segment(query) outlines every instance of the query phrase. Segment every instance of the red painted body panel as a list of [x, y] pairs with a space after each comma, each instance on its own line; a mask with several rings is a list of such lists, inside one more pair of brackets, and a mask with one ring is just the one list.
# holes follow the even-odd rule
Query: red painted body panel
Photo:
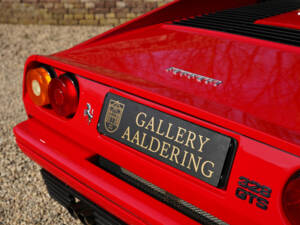
[[[201, 111], [232, 121], [230, 126], [244, 126], [239, 129], [231, 128], [241, 133], [272, 145], [274, 140], [268, 141], [268, 135], [287, 141], [291, 144], [298, 145], [300, 140], [299, 102], [297, 101], [300, 89], [298, 84], [299, 80], [298, 72], [299, 70], [300, 54], [289, 50], [286, 46], [270, 47], [265, 45], [263, 40], [252, 43], [247, 40], [238, 40], [222, 36], [221, 32], [213, 32], [190, 28], [184, 28], [172, 25], [157, 25], [112, 38], [104, 44], [95, 43], [80, 49], [67, 51], [50, 56], [51, 59], [82, 69], [79, 74], [108, 85], [111, 85], [139, 96], [142, 91], [148, 91], [142, 96], [154, 101], [158, 101], [150, 95], [154, 95], [166, 98], [165, 104], [178, 110], [187, 107], [194, 108], [187, 111], [197, 117], [201, 117]], [[172, 66], [220, 80], [225, 82], [216, 88], [183, 78], [174, 79], [173, 75], [165, 70]], [[265, 135], [252, 134], [252, 129], [265, 133]], [[291, 153], [300, 155], [291, 145]], [[210, 119], [206, 117], [211, 122], [216, 122], [215, 118]], [[177, 103], [171, 103], [172, 99]]]
[[264, 19], [258, 20], [254, 23], [259, 24], [274, 26], [288, 28], [296, 29], [300, 29], [300, 10], [296, 10], [294, 11], [282, 14], [276, 16], [270, 17]]
[[[23, 100], [30, 119], [14, 127], [16, 141], [25, 153], [47, 170], [97, 204], [130, 224], [196, 224], [196, 222], [97, 167], [87, 160], [91, 157], [98, 154], [201, 209], [230, 224], [289, 224], [282, 210], [282, 193], [287, 182], [294, 173], [300, 170], [300, 125], [299, 82], [300, 48], [231, 34], [177, 26], [161, 22], [171, 20], [176, 13], [181, 13], [178, 17], [185, 16], [186, 10], [178, 10], [184, 5], [189, 9], [198, 4], [192, 1], [176, 1], [170, 5], [65, 51], [49, 56], [31, 56], [26, 63], [24, 77], [28, 69], [40, 63], [50, 65], [62, 72], [70, 72], [76, 74], [80, 89], [79, 105], [76, 114], [70, 119], [59, 117], [51, 109], [37, 106], [33, 104], [24, 88]], [[109, 138], [99, 134], [97, 126], [105, 96], [110, 92], [116, 94], [231, 137], [237, 140], [238, 146], [228, 184], [225, 189], [219, 189]], [[265, 211], [236, 197], [235, 192], [241, 175], [272, 188], [272, 196], [269, 200], [269, 208]], [[216, 87], [177, 77], [165, 70], [172, 66], [223, 81], [222, 85]], [[94, 110], [94, 117], [90, 125], [83, 113], [88, 102]], [[202, 13], [217, 10], [213, 6], [205, 5]], [[231, 8], [247, 3], [232, 3]], [[218, 2], [219, 10], [227, 7]]]
[[[180, 216], [176, 217], [177, 213], [170, 213], [168, 207], [163, 207], [158, 202], [137, 208], [144, 212], [147, 216], [141, 214], [132, 208], [131, 198], [149, 201], [141, 192], [133, 189], [124, 197], [111, 186], [103, 190], [104, 186], [101, 181], [103, 171], [86, 160], [91, 156], [97, 154], [101, 155], [157, 185], [162, 188], [231, 224], [238, 224], [242, 221], [247, 220], [242, 224], [261, 224], [267, 220], [275, 224], [283, 224], [287, 222], [282, 214], [281, 205], [281, 198], [282, 190], [286, 182], [293, 173], [300, 169], [300, 159], [283, 151], [255, 141], [231, 131], [187, 115], [119, 91], [103, 85], [78, 77], [82, 93], [77, 113], [72, 120], [60, 119], [52, 112], [33, 105], [26, 94], [24, 98], [28, 113], [35, 118], [17, 126], [14, 131], [19, 145], [26, 147], [25, 153], [29, 155], [44, 167], [46, 163], [39, 161], [40, 157], [46, 160], [49, 164], [46, 168], [54, 172], [58, 170], [65, 175], [59, 177], [79, 191], [83, 185], [101, 194], [118, 205], [124, 200], [129, 204], [120, 206], [135, 215], [147, 220], [147, 223], [156, 224], [152, 219], [157, 219], [164, 224], [173, 224], [172, 217], [180, 224], [186, 224], [185, 219], [190, 219]], [[99, 134], [96, 128], [106, 92], [112, 92], [157, 109], [235, 138], [239, 144], [228, 186], [226, 190], [217, 189], [197, 179], [183, 173], [139, 152]], [[242, 175], [272, 187], [273, 191], [268, 211], [261, 210], [235, 197], [235, 190], [237, 186], [238, 178]], [[89, 125], [83, 115], [87, 100], [95, 110], [94, 114], [96, 119]], [[129, 185], [114, 178], [109, 179], [103, 178], [107, 183], [122, 190]], [[161, 216], [156, 215], [147, 207], [151, 206], [159, 209], [166, 216], [170, 214], [170, 218], [161, 220]], [[73, 177], [82, 183], [77, 185], [68, 180]], [[110, 210], [106, 203], [102, 203], [100, 205]], [[138, 195], [131, 192], [138, 192]]]

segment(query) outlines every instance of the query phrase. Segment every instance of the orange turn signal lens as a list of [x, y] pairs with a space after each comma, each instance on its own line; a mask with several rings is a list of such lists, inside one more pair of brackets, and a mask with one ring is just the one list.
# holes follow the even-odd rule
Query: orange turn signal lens
[[50, 102], [48, 94], [48, 87], [51, 80], [51, 76], [49, 72], [44, 68], [40, 67], [38, 68], [31, 69], [27, 72], [26, 77], [26, 88], [29, 95], [31, 99], [35, 104], [39, 106], [43, 106], [49, 104]]

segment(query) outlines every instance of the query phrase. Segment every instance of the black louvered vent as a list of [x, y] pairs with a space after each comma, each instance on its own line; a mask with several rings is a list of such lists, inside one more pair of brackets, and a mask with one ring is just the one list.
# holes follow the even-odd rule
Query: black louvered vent
[[300, 0], [287, 0], [285, 1], [270, 1], [235, 9], [230, 9], [209, 14], [172, 22], [175, 24], [180, 25], [201, 28], [248, 36], [261, 39], [293, 45], [300, 46], [300, 30], [263, 25], [253, 23], [257, 20], [289, 12], [295, 10], [300, 9]]
[[[79, 193], [64, 183], [48, 172], [42, 168], [41, 173], [43, 178], [49, 192], [50, 196], [58, 202], [68, 210], [74, 218], [81, 220], [83, 224], [104, 225], [125, 225], [127, 224], [116, 217], [89, 200]], [[77, 211], [76, 215], [73, 211]]]

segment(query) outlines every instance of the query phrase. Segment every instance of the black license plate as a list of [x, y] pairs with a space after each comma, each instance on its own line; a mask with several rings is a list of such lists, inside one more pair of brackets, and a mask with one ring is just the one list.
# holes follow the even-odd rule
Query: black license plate
[[108, 93], [106, 97], [98, 125], [98, 131], [103, 134], [169, 165], [210, 184], [216, 187], [224, 187], [230, 171], [234, 153], [234, 141], [232, 138], [211, 130], [144, 105], [111, 93]]

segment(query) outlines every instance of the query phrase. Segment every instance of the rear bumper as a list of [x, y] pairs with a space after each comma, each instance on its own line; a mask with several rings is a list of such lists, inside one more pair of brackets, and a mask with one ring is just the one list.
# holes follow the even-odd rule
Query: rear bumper
[[[152, 159], [141, 160], [140, 155], [128, 151], [121, 145], [115, 144], [107, 138], [99, 138], [95, 141], [86, 138], [66, 127], [65, 133], [61, 133], [56, 129], [50, 127], [35, 118], [31, 118], [26, 121], [17, 125], [14, 129], [17, 143], [24, 153], [46, 170], [67, 185], [100, 207], [128, 224], [187, 224], [191, 225], [199, 223], [187, 216], [145, 193], [126, 182], [94, 164], [91, 159], [98, 155], [115, 161], [115, 163], [135, 173], [141, 177], [149, 179], [153, 183], [174, 195], [192, 204], [226, 222], [232, 224], [263, 224], [267, 221], [273, 224], [289, 224], [283, 213], [281, 206], [282, 192], [287, 181], [299, 168], [299, 158], [285, 152], [240, 136], [239, 141], [239, 147], [231, 174], [227, 190], [217, 190], [203, 183], [198, 183], [178, 175], [175, 169], [166, 170], [158, 164], [152, 163]], [[272, 196], [269, 200], [269, 210], [261, 210], [247, 199], [244, 201], [236, 197], [236, 193], [240, 176], [248, 177], [272, 188]], [[86, 145], [80, 144], [74, 140], [84, 139]], [[157, 183], [152, 181], [156, 176], [160, 179]]]
[[88, 159], [94, 156], [93, 152], [78, 145], [74, 144], [68, 139], [54, 132], [34, 119], [30, 119], [14, 127], [14, 130], [17, 143], [24, 153], [46, 170], [76, 191], [94, 203], [126, 223], [133, 224], [200, 224], [195, 221], [149, 196], [91, 163]]

